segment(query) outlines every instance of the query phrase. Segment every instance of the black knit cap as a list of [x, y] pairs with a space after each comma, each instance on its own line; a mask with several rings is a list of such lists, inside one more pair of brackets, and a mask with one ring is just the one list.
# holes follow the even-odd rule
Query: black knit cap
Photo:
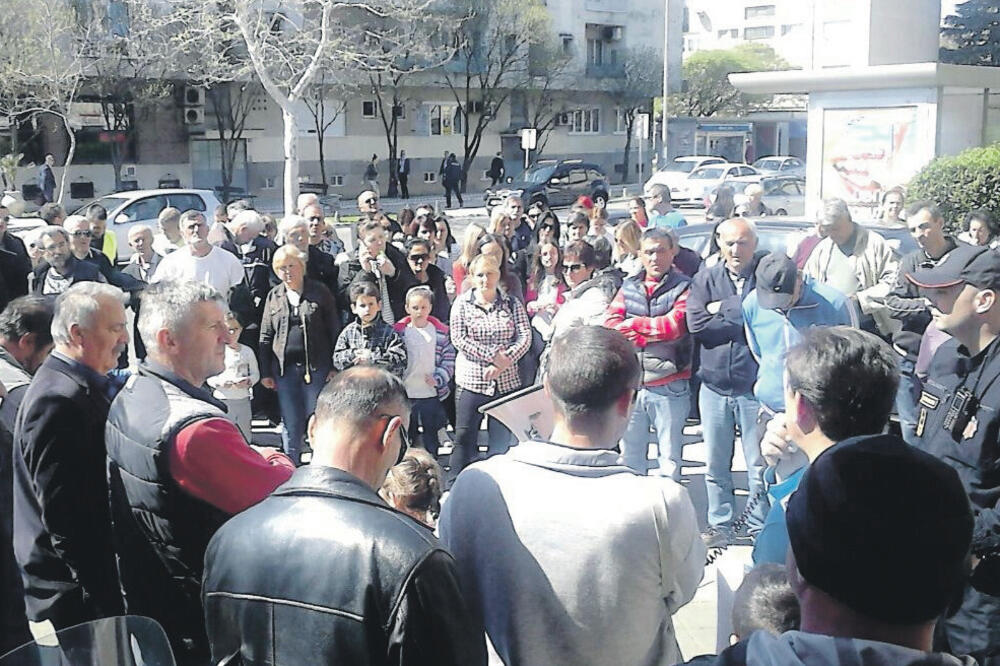
[[788, 503], [786, 515], [789, 538], [799, 571], [805, 580], [855, 611], [886, 623], [917, 624], [937, 618], [952, 602], [969, 576], [968, 557], [974, 523], [968, 498], [956, 472], [944, 463], [891, 435], [852, 437], [823, 452], [809, 467]]

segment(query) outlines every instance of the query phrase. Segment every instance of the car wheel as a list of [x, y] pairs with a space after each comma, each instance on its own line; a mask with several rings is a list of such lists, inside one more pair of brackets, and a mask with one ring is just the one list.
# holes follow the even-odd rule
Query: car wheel
[[780, 216], [787, 216], [788, 214], [786, 210], [784, 209], [779, 209], [775, 211], [775, 215]]
[[607, 193], [599, 192], [595, 193], [592, 199], [596, 207], [606, 208], [608, 199]]

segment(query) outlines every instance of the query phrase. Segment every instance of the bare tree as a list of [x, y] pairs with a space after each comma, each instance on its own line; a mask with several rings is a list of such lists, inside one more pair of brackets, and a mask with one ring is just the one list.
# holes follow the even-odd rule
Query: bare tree
[[641, 113], [652, 113], [652, 99], [662, 87], [662, 57], [658, 51], [650, 47], [630, 49], [626, 54], [624, 65], [624, 75], [618, 79], [619, 83], [614, 92], [619, 111], [624, 116], [625, 141], [622, 174], [623, 183], [628, 183], [631, 147], [637, 115]]
[[455, 4], [470, 17], [465, 31], [468, 36], [458, 47], [455, 61], [442, 68], [442, 78], [455, 99], [462, 124], [463, 146], [463, 190], [468, 172], [480, 149], [485, 131], [496, 118], [496, 113], [508, 100], [513, 92], [527, 89], [531, 83], [530, 51], [532, 46], [549, 43], [551, 33], [550, 17], [542, 0], [496, 0], [486, 3], [475, 0], [457, 0]]
[[551, 40], [547, 43], [538, 45], [530, 50], [530, 67], [531, 79], [530, 86], [524, 92], [528, 113], [528, 126], [537, 129], [535, 155], [536, 159], [542, 155], [552, 131], [557, 125], [559, 115], [565, 111], [564, 104], [566, 90], [571, 87], [573, 80], [571, 74], [572, 56], [564, 51], [559, 40]]
[[325, 161], [325, 134], [333, 124], [346, 110], [346, 99], [349, 88], [338, 82], [333, 80], [329, 71], [325, 67], [320, 70], [316, 80], [316, 84], [308, 89], [303, 101], [313, 120], [313, 129], [316, 133], [321, 180], [326, 188], [328, 184]]
[[255, 81], [215, 81], [205, 91], [218, 134], [222, 185], [221, 190], [222, 201], [229, 202], [238, 159], [242, 153], [244, 132], [255, 101], [264, 92]]
[[50, 114], [60, 120], [68, 136], [69, 145], [56, 198], [60, 202], [64, 194], [67, 174], [75, 156], [76, 136], [70, 120], [74, 105], [85, 80], [85, 61], [82, 50], [87, 36], [81, 32], [81, 24], [77, 15], [64, 0], [7, 0], [0, 15], [0, 34], [4, 47], [0, 55], [0, 112], [9, 118], [37, 114]]

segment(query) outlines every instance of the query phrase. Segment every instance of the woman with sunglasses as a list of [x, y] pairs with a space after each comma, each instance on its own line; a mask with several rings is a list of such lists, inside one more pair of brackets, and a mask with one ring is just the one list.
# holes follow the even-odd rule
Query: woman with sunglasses
[[340, 330], [340, 317], [334, 296], [322, 283], [306, 277], [306, 255], [293, 245], [284, 245], [275, 252], [271, 267], [282, 282], [271, 290], [265, 301], [260, 333], [259, 354], [261, 382], [265, 387], [277, 391], [282, 423], [282, 444], [285, 452], [298, 466], [308, 417], [313, 413], [319, 395], [329, 376], [333, 374], [332, 361], [333, 353]]
[[404, 276], [406, 283], [403, 289], [404, 293], [417, 286], [426, 286], [433, 292], [432, 316], [443, 322], [447, 322], [450, 316], [451, 302], [446, 285], [447, 281], [445, 273], [433, 263], [432, 241], [417, 237], [408, 239], [405, 246], [407, 260], [411, 273]]
[[558, 336], [575, 327], [585, 325], [603, 325], [605, 313], [617, 290], [614, 277], [607, 272], [597, 272], [597, 257], [594, 248], [585, 241], [580, 240], [572, 242], [564, 248], [563, 257], [564, 276], [568, 289], [563, 295], [565, 300], [556, 313], [552, 321], [552, 338]]

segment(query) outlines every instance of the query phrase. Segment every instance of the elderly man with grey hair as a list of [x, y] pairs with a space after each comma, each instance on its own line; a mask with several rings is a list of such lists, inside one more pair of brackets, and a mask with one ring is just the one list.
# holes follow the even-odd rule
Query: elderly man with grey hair
[[243, 342], [256, 349], [260, 321], [263, 314], [264, 302], [271, 288], [277, 284], [278, 280], [271, 267], [272, 262], [277, 246], [274, 242], [260, 234], [264, 227], [262, 216], [254, 210], [243, 210], [234, 215], [226, 225], [232, 238], [220, 244], [220, 248], [229, 252], [240, 260], [244, 271], [249, 299], [231, 299], [231, 305], [244, 327]]
[[43, 260], [33, 272], [30, 280], [32, 293], [39, 295], [53, 296], [63, 293], [71, 286], [77, 283], [90, 281], [99, 282], [107, 281], [96, 264], [78, 259], [71, 249], [69, 232], [61, 226], [49, 226], [42, 229], [36, 242], [41, 249]]
[[218, 291], [205, 283], [164, 281], [151, 286], [144, 293], [139, 328], [149, 354], [115, 399], [107, 419], [106, 436], [113, 528], [122, 587], [130, 610], [156, 619], [165, 629], [180, 663], [200, 663], [207, 655], [200, 591], [205, 546], [226, 519], [258, 502], [290, 477], [295, 466], [278, 450], [252, 448], [234, 424], [225, 418], [225, 405], [213, 397], [204, 382], [224, 369], [225, 319], [226, 305]]
[[282, 219], [279, 225], [279, 232], [284, 244], [289, 244], [294, 246], [306, 256], [306, 277], [321, 283], [329, 289], [332, 294], [337, 295], [339, 269], [333, 257], [320, 249], [317, 245], [311, 243], [309, 222], [303, 217], [298, 215], [291, 215]]
[[27, 618], [33, 622], [50, 621], [57, 630], [103, 617], [124, 613], [111, 535], [104, 433], [108, 410], [118, 387], [108, 376], [129, 340], [122, 292], [113, 286], [90, 281], [73, 285], [56, 298], [51, 331], [55, 346], [50, 356], [39, 366], [21, 404], [14, 426], [14, 549], [24, 585]]
[[895, 286], [899, 265], [898, 257], [882, 236], [855, 223], [845, 201], [837, 198], [825, 199], [817, 221], [820, 232], [827, 235], [812, 251], [803, 269], [804, 274], [844, 294], [858, 314], [861, 328], [888, 340], [901, 326], [892, 316], [884, 301]]

